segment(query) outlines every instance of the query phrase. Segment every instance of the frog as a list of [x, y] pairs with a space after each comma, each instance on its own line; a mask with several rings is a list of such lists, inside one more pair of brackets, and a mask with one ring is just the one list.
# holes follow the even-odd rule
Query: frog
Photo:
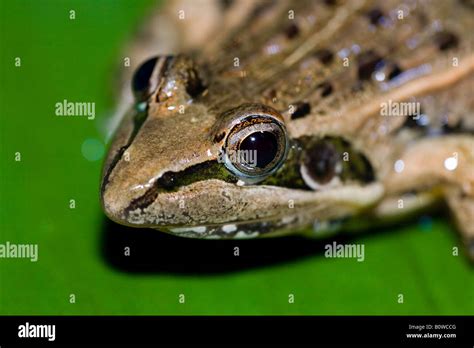
[[137, 228], [150, 228], [181, 237], [209, 239], [247, 239], [296, 235], [317, 238], [365, 226], [373, 228], [421, 214], [436, 207], [451, 216], [458, 227], [467, 255], [474, 260], [474, 39], [474, 7], [470, 1], [293, 1], [197, 1], [182, 0], [167, 2], [149, 17], [126, 52], [131, 64], [123, 68], [120, 100], [112, 138], [104, 164], [100, 188], [100, 199], [105, 214], [116, 223]]

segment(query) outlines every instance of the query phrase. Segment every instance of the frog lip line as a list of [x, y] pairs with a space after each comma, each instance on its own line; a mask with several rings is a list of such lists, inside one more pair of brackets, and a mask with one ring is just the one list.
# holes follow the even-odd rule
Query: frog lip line
[[[313, 205], [315, 201], [319, 200], [324, 203], [326, 197], [338, 197], [338, 204], [342, 204], [347, 207], [351, 207], [355, 210], [374, 203], [380, 198], [383, 193], [383, 189], [380, 184], [374, 183], [362, 187], [357, 185], [335, 188], [328, 190], [316, 192], [300, 191], [301, 197], [294, 197], [295, 206], [294, 208], [295, 214], [290, 217], [311, 211], [313, 215], [318, 209]], [[169, 230], [176, 228], [181, 229], [183, 233], [185, 228], [191, 229], [204, 226], [203, 224], [187, 225], [189, 224], [169, 224], [156, 222], [154, 223], [134, 223], [128, 218], [120, 217], [119, 215], [111, 213], [108, 209], [104, 209], [109, 217], [118, 223], [137, 228], [149, 228]], [[281, 221], [288, 217], [287, 212], [280, 215], [257, 219], [233, 220], [222, 222], [205, 224], [206, 227], [218, 227], [230, 224], [258, 224], [276, 222]], [[264, 190], [269, 188], [273, 193], [276, 190], [284, 192], [289, 189], [270, 186], [260, 186], [259, 188]], [[328, 204], [321, 204], [321, 212], [324, 208], [328, 208]], [[160, 193], [160, 195], [174, 195], [171, 193]], [[141, 211], [146, 210], [148, 207], [141, 207]], [[237, 189], [245, 189], [245, 187], [237, 187]], [[323, 215], [319, 219], [325, 220]], [[315, 215], [315, 219], [319, 218]], [[229, 185], [236, 186], [231, 184], [225, 184]], [[300, 204], [304, 205], [298, 206]]]

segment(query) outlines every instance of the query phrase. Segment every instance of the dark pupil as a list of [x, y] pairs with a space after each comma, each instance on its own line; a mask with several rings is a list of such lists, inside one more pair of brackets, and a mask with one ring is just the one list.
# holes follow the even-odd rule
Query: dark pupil
[[273, 133], [261, 131], [260, 132], [256, 132], [249, 135], [242, 141], [240, 145], [239, 150], [250, 151], [255, 151], [254, 153], [256, 156], [256, 166], [260, 168], [264, 168], [273, 161], [277, 154], [278, 149], [278, 145], [276, 136]]
[[334, 177], [336, 165], [339, 159], [338, 153], [335, 148], [331, 143], [323, 142], [319, 142], [313, 146], [307, 154], [305, 158], [305, 164], [307, 168], [309, 173], [313, 179], [321, 184], [327, 183]]
[[154, 70], [158, 58], [154, 57], [144, 62], [136, 71], [133, 77], [132, 84], [133, 93], [138, 101], [143, 101], [149, 96], [150, 92], [149, 90], [151, 85], [150, 78]]

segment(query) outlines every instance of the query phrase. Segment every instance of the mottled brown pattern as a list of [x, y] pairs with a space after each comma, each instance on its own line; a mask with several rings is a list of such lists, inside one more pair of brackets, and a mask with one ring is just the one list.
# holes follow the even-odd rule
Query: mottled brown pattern
[[[224, 6], [218, 1], [181, 1], [172, 2], [155, 14], [142, 32], [146, 32], [128, 52], [135, 64], [145, 54], [175, 54], [175, 59], [159, 82], [159, 87], [148, 100], [147, 118], [131, 143], [126, 143], [133, 131], [132, 115], [125, 119], [112, 144], [106, 164], [102, 198], [105, 211], [112, 219], [125, 224], [163, 229], [190, 237], [229, 237], [255, 236], [255, 225], [261, 223], [261, 234], [279, 234], [283, 231], [300, 231], [317, 220], [332, 220], [363, 212], [379, 218], [396, 213], [397, 208], [389, 205], [411, 190], [428, 196], [438, 186], [452, 206], [463, 206], [453, 211], [466, 241], [473, 239], [472, 230], [462, 225], [474, 225], [472, 211], [474, 176], [474, 109], [473, 105], [474, 37], [473, 9], [461, 1], [412, 0], [394, 1], [233, 1]], [[285, 123], [291, 141], [307, 137], [340, 137], [365, 155], [376, 172], [377, 182], [367, 184], [354, 182], [309, 192], [275, 185], [242, 185], [217, 179], [219, 172], [211, 177], [197, 175], [191, 183], [173, 192], [155, 192], [152, 188], [165, 172], [178, 173], [204, 162], [217, 161], [230, 129], [239, 121], [238, 109], [245, 105], [253, 105], [251, 112], [270, 112]], [[420, 102], [427, 125], [408, 120], [408, 115], [397, 117], [381, 117], [381, 104], [389, 102]], [[458, 156], [457, 170], [447, 171], [442, 162], [454, 153]], [[242, 231], [227, 234], [221, 226], [227, 224], [242, 226]], [[403, 159], [405, 167], [403, 174], [393, 170], [396, 159]], [[172, 41], [155, 48], [165, 32]], [[179, 10], [185, 10], [185, 19], [178, 19]], [[470, 199], [458, 200], [459, 192]], [[245, 231], [244, 225], [253, 226], [251, 231]], [[287, 170], [292, 163], [288, 162], [281, 170]], [[291, 200], [296, 208], [288, 208]]]

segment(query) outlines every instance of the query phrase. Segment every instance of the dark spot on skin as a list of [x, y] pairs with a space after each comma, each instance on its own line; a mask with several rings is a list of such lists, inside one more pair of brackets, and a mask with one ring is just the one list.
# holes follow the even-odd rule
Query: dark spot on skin
[[378, 65], [382, 62], [382, 58], [378, 54], [372, 50], [370, 50], [360, 54], [358, 57], [358, 76], [360, 80], [367, 80], [371, 78], [372, 74], [376, 69], [377, 65]]
[[223, 140], [225, 136], [225, 132], [221, 132], [217, 134], [216, 134], [214, 138], [214, 142], [218, 143], [219, 142]]
[[200, 95], [206, 88], [201, 78], [196, 70], [192, 69], [191, 71], [190, 69], [189, 75], [186, 86], [186, 91], [190, 97], [194, 98]]
[[304, 160], [304, 164], [311, 178], [320, 184], [328, 184], [336, 174], [336, 166], [339, 160], [339, 155], [334, 145], [329, 142], [321, 141], [313, 145], [306, 154]]
[[337, 0], [323, 0], [323, 3], [328, 6], [333, 6], [337, 4]]
[[292, 39], [298, 36], [300, 32], [299, 28], [295, 23], [291, 23], [291, 24], [287, 26], [285, 30], [285, 34], [288, 39]]
[[396, 77], [402, 73], [403, 72], [401, 68], [395, 63], [390, 60], [380, 60], [375, 64], [374, 71], [379, 71], [383, 73], [386, 78], [386, 80], [390, 80]]
[[292, 105], [294, 105], [294, 111], [291, 115], [291, 119], [296, 119], [301, 118], [309, 114], [311, 110], [311, 107], [309, 103], [305, 102], [298, 102]]
[[333, 54], [330, 50], [326, 49], [322, 49], [315, 52], [314, 55], [322, 64], [326, 65], [332, 62], [333, 60], [334, 55]]
[[435, 43], [439, 50], [444, 51], [442, 50], [446, 50], [457, 47], [458, 43], [458, 39], [456, 35], [451, 32], [446, 31], [443, 31], [436, 33], [433, 38]]
[[402, 127], [403, 127], [416, 130], [422, 130], [426, 129], [427, 126], [421, 123], [420, 118], [415, 116], [416, 115], [411, 115], [407, 117]]
[[388, 74], [388, 79], [390, 80], [401, 74], [403, 72], [400, 67], [396, 64], [392, 64], [389, 71], [391, 71]]
[[326, 81], [324, 82], [323, 82], [316, 87], [317, 89], [321, 89], [321, 96], [324, 97], [325, 97], [331, 94], [333, 90], [332, 84]]
[[469, 9], [474, 9], [474, 0], [460, 0], [461, 3], [465, 6], [471, 8]]
[[374, 8], [367, 13], [367, 16], [369, 20], [372, 25], [377, 25], [381, 22], [380, 21], [384, 16], [383, 12], [379, 9], [378, 8]]
[[235, 0], [220, 0], [220, 4], [223, 11], [224, 9], [224, 11], [228, 9], [233, 5], [234, 1]]

